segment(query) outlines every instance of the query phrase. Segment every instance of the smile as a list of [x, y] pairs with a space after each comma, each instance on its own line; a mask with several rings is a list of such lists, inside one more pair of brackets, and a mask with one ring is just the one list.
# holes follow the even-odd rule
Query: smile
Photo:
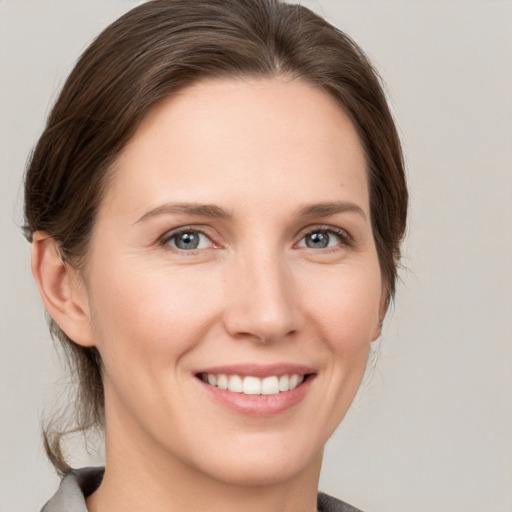
[[318, 374], [317, 368], [300, 364], [282, 363], [263, 365], [249, 363], [202, 368], [195, 372], [196, 379], [207, 396], [222, 406], [232, 410], [239, 414], [262, 418], [280, 414], [299, 405], [309, 393]]
[[292, 374], [287, 374], [279, 376], [275, 375], [262, 378], [249, 375], [245, 376], [207, 373], [202, 373], [198, 376], [206, 383], [222, 390], [227, 390], [236, 393], [241, 393], [247, 395], [274, 395], [293, 390], [304, 381], [305, 375], [296, 373]]

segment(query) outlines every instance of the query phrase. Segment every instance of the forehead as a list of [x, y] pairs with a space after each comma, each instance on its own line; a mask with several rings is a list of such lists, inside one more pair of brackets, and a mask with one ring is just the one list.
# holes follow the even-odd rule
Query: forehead
[[107, 204], [113, 205], [120, 196], [127, 208], [137, 208], [139, 203], [145, 207], [171, 200], [205, 202], [230, 201], [244, 195], [249, 202], [254, 199], [271, 205], [283, 203], [283, 193], [299, 202], [348, 199], [357, 200], [364, 211], [368, 210], [366, 163], [361, 143], [352, 123], [335, 99], [321, 89], [297, 80], [262, 79], [258, 80], [212, 80], [200, 82], [177, 93], [158, 104], [146, 117], [116, 162], [113, 181], [107, 191]]

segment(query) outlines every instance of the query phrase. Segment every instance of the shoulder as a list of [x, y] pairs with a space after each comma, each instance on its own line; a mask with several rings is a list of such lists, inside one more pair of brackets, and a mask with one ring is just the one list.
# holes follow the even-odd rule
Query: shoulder
[[323, 493], [318, 493], [318, 512], [362, 512], [361, 510], [350, 505], [335, 498]]
[[42, 509], [41, 512], [87, 512], [85, 498], [94, 492], [100, 484], [103, 477], [104, 468], [100, 467], [88, 467], [80, 469], [68, 471], [63, 477], [58, 490]]

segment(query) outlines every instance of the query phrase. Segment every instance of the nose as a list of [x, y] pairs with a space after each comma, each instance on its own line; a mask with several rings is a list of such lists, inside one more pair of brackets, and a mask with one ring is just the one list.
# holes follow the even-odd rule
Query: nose
[[292, 336], [300, 327], [300, 315], [298, 300], [291, 271], [283, 257], [276, 253], [257, 254], [253, 252], [252, 257], [240, 258], [231, 270], [227, 280], [227, 306], [224, 312], [224, 326], [230, 335], [237, 338], [245, 338], [257, 340], [264, 343], [273, 342]]

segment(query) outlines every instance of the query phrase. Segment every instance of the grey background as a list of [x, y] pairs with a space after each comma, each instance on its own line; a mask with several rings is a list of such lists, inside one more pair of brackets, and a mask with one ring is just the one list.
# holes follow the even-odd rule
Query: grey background
[[[512, 506], [512, 2], [507, 0], [322, 0], [306, 3], [348, 32], [369, 54], [384, 78], [405, 148], [411, 191], [411, 219], [396, 307], [386, 321], [377, 368], [363, 389], [346, 419], [327, 447], [321, 488], [370, 512], [468, 512], [485, 510], [511, 512]], [[41, 449], [39, 424], [43, 409], [55, 400], [60, 365], [46, 330], [42, 307], [29, 271], [29, 247], [20, 234], [22, 198], [21, 183], [25, 161], [43, 126], [44, 119], [64, 79], [87, 42], [112, 20], [139, 2], [121, 0], [0, 0], [0, 316], [0, 512], [38, 510], [59, 483]], [[77, 465], [91, 463], [86, 453], [72, 461]]]

